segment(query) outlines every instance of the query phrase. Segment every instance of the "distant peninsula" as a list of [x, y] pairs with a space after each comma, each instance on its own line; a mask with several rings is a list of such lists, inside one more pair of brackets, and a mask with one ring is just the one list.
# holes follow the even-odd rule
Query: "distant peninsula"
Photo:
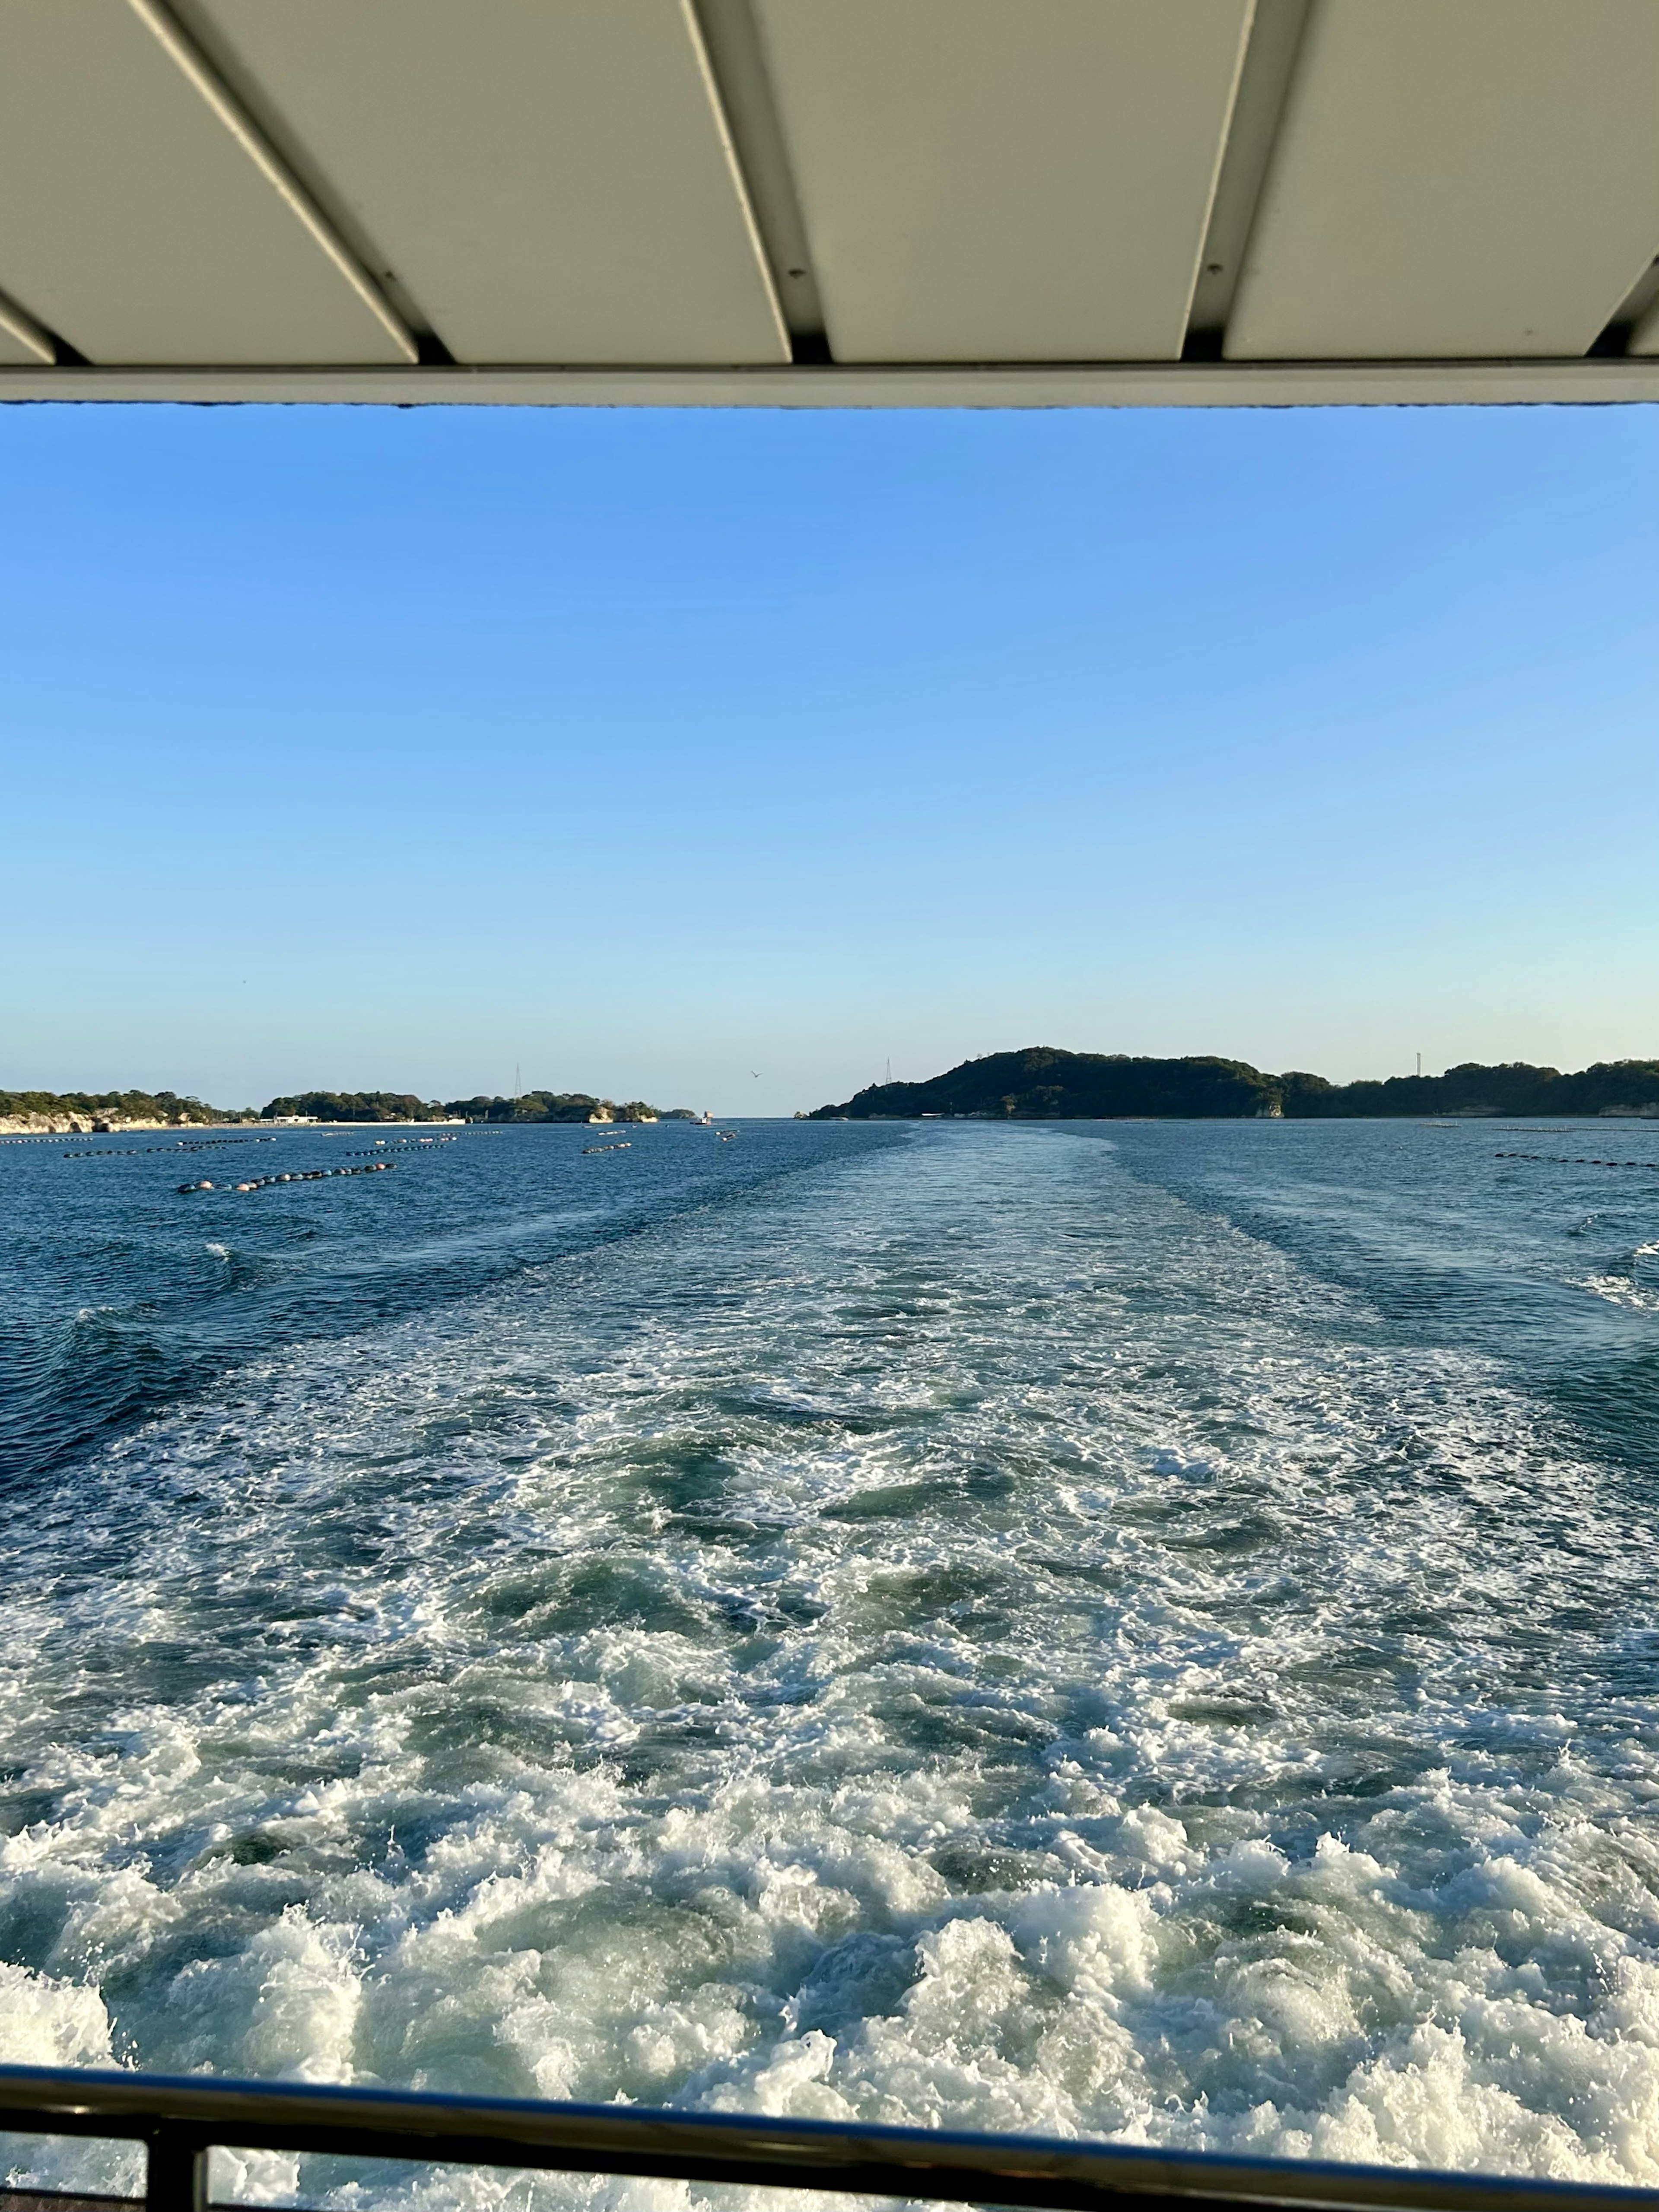
[[447, 1103], [381, 1091], [341, 1093], [319, 1091], [275, 1098], [263, 1108], [222, 1109], [167, 1091], [153, 1094], [140, 1091], [61, 1093], [33, 1090], [0, 1091], [0, 1135], [106, 1133], [270, 1122], [390, 1122], [464, 1121], [495, 1123], [592, 1122], [646, 1122], [698, 1118], [688, 1107], [659, 1109], [639, 1099], [620, 1103], [590, 1094], [532, 1091], [511, 1098], [481, 1095]]
[[222, 1109], [207, 1104], [192, 1096], [181, 1097], [169, 1091], [154, 1094], [140, 1091], [60, 1093], [33, 1090], [0, 1091], [0, 1133], [13, 1134], [85, 1133], [207, 1127], [252, 1121], [258, 1118], [252, 1109]]
[[1309, 1072], [1270, 1074], [1238, 1060], [1206, 1055], [1172, 1059], [1075, 1052], [1035, 1047], [972, 1060], [927, 1081], [869, 1085], [842, 1103], [822, 1106], [805, 1119], [966, 1118], [1006, 1120], [1152, 1118], [1344, 1118], [1382, 1116], [1601, 1115], [1659, 1118], [1659, 1060], [1599, 1063], [1574, 1074], [1523, 1063], [1462, 1064], [1438, 1076], [1409, 1076], [1337, 1085]]

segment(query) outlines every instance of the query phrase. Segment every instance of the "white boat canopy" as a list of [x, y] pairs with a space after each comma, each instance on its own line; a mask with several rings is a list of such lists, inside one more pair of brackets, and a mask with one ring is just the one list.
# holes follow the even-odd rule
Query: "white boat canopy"
[[1659, 0], [0, 0], [0, 398], [791, 405], [1079, 405], [1659, 399]]

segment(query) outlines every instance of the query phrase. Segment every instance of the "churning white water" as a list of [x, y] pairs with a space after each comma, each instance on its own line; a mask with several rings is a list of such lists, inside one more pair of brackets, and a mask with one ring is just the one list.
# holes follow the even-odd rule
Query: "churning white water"
[[[1154, 2142], [1659, 2182], [1659, 1769], [1651, 1541], [1638, 1486], [1497, 1358], [1394, 1328], [1373, 1302], [1129, 1167], [1099, 1137], [961, 1125], [746, 1192], [441, 1311], [283, 1354], [131, 1432], [13, 1512], [0, 1627], [13, 1826], [0, 1851], [0, 2057], [1127, 2137]], [[670, 2185], [362, 2175], [314, 2162], [303, 2197], [679, 2202]], [[126, 2153], [20, 2145], [17, 2170], [118, 2185]], [[294, 2160], [228, 2160], [223, 2179], [264, 2197], [295, 2190]]]

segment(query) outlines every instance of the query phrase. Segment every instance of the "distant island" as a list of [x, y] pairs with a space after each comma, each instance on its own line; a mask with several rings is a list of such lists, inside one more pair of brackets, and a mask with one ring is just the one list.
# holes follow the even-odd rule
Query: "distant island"
[[1659, 1118], [1659, 1060], [1599, 1063], [1574, 1074], [1523, 1063], [1462, 1064], [1438, 1076], [1410, 1076], [1336, 1085], [1308, 1072], [1269, 1074], [1241, 1061], [1206, 1055], [1172, 1059], [1086, 1053], [1036, 1047], [969, 1060], [928, 1081], [870, 1085], [843, 1103], [822, 1106], [805, 1119], [945, 1118], [1006, 1120], [1150, 1118], [1336, 1118], [1381, 1116], [1605, 1115]]
[[689, 1121], [698, 1118], [690, 1108], [659, 1109], [639, 1099], [621, 1103], [588, 1094], [533, 1091], [512, 1098], [481, 1095], [447, 1103], [389, 1092], [342, 1093], [315, 1091], [275, 1098], [261, 1109], [216, 1108], [192, 1096], [130, 1091], [99, 1093], [0, 1091], [0, 1134], [101, 1133], [284, 1121], [362, 1122], [465, 1121], [495, 1123]]
[[639, 1100], [620, 1103], [590, 1094], [531, 1091], [512, 1097], [481, 1095], [448, 1102], [423, 1101], [410, 1094], [310, 1092], [273, 1099], [260, 1111], [260, 1120], [308, 1120], [334, 1121], [413, 1121], [444, 1120], [495, 1123], [653, 1122], [662, 1120], [695, 1120], [696, 1115], [688, 1108], [661, 1109]]

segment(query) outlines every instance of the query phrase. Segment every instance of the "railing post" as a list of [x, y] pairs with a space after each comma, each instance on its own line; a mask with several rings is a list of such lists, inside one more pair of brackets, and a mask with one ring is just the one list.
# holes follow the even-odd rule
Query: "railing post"
[[206, 2212], [209, 2150], [191, 2136], [163, 2130], [149, 2136], [148, 2145], [146, 2212]]

